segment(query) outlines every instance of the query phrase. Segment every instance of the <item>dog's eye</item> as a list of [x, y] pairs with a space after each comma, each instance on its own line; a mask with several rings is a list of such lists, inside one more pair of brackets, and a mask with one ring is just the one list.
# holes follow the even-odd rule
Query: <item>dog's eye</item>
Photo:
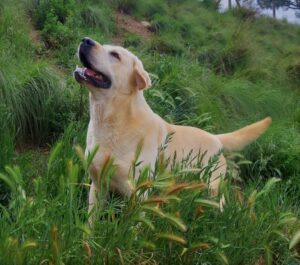
[[111, 53], [110, 51], [110, 55], [114, 57], [119, 60], [121, 60], [120, 55], [116, 52], [112, 51]]

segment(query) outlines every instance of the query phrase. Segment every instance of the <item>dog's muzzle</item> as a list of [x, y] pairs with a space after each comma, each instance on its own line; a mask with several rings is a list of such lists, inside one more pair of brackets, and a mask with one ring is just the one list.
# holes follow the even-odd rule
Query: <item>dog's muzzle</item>
[[77, 82], [82, 83], [87, 83], [93, 85], [94, 87], [106, 89], [110, 88], [112, 83], [110, 78], [105, 74], [102, 72], [96, 70], [91, 63], [89, 59], [91, 55], [91, 51], [96, 44], [96, 42], [88, 37], [87, 37], [83, 39], [79, 47], [79, 58], [82, 63], [85, 67], [86, 68], [82, 68], [76, 67], [76, 68], [74, 72], [74, 76]]

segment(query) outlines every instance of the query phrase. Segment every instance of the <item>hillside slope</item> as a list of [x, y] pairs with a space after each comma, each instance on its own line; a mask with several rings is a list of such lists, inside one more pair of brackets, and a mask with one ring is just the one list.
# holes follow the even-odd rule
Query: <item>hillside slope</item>
[[[300, 110], [298, 106], [300, 35], [299, 27], [265, 17], [257, 19], [252, 12], [243, 9], [221, 14], [194, 1], [173, 2], [153, 1], [108, 1], [98, 5], [98, 1], [77, 2], [69, 0], [60, 6], [57, 1], [41, 1], [28, 0], [23, 4], [12, 1], [4, 1], [1, 10], [1, 35], [0, 46], [3, 53], [0, 60], [1, 70], [2, 103], [11, 117], [11, 126], [18, 139], [35, 139], [39, 144], [51, 141], [61, 134], [70, 121], [78, 119], [83, 114], [86, 123], [86, 102], [79, 104], [79, 89], [72, 79], [72, 72], [78, 61], [75, 55], [78, 43], [82, 37], [88, 35], [100, 41], [109, 43], [113, 40], [120, 42], [141, 57], [147, 70], [152, 74], [154, 86], [145, 94], [154, 110], [171, 122], [193, 125], [215, 132], [222, 132], [231, 130], [269, 115], [273, 117], [274, 125], [265, 139], [260, 141], [267, 157], [273, 156], [270, 167], [279, 169], [283, 175], [293, 175], [294, 166], [298, 161], [299, 132], [298, 127]], [[124, 11], [136, 18], [136, 24], [143, 20], [150, 21], [149, 30], [145, 29], [145, 34], [130, 29], [131, 25], [127, 23]], [[257, 155], [258, 146], [250, 148], [251, 159]], [[42, 91], [36, 93], [34, 85], [42, 82]], [[16, 17], [15, 9], [19, 10]], [[17, 89], [17, 93], [10, 92]]]
[[[43, 0], [2, 0], [0, 4], [0, 127], [0, 227], [0, 253], [15, 253], [15, 264], [36, 264], [46, 258], [50, 263], [89, 264], [89, 257], [93, 256], [95, 264], [121, 263], [178, 264], [196, 264], [199, 260], [213, 264], [253, 264], [273, 260], [274, 264], [296, 264], [297, 248], [287, 249], [290, 240], [299, 227], [300, 169], [300, 110], [299, 99], [300, 77], [300, 27], [266, 17], [258, 17], [251, 10], [237, 9], [220, 14], [209, 1], [111, 0], [100, 1], [94, 0]], [[134, 201], [137, 211], [115, 198], [105, 209], [101, 224], [92, 231], [86, 225], [86, 203], [88, 181], [85, 163], [81, 164], [77, 145], [84, 147], [88, 116], [87, 90], [82, 88], [73, 80], [72, 73], [78, 61], [76, 54], [78, 44], [85, 35], [104, 43], [116, 43], [126, 47], [140, 57], [153, 82], [153, 86], [144, 93], [152, 109], [169, 122], [194, 126], [216, 133], [228, 132], [267, 116], [273, 117], [273, 124], [266, 134], [240, 154], [226, 154], [234, 168], [240, 164], [239, 174], [228, 178], [231, 185], [223, 184], [229, 203], [224, 215], [209, 209], [216, 205], [205, 201], [199, 207], [193, 204], [196, 196], [209, 200], [204, 192], [187, 194], [183, 192], [181, 203], [175, 198], [165, 210], [173, 213], [172, 217], [164, 216], [153, 209], [154, 215], [141, 221], [139, 213], [145, 211], [140, 201]], [[173, 172], [179, 182], [198, 179], [190, 172]], [[0, 258], [0, 264], [11, 264], [10, 254]], [[164, 229], [154, 233], [158, 237], [152, 243], [153, 226]], [[178, 217], [183, 219], [190, 229], [185, 233]], [[62, 242], [56, 249], [57, 231], [66, 231], [58, 236]], [[277, 180], [271, 177], [282, 179], [282, 183], [270, 193]], [[175, 237], [170, 237], [170, 233], [182, 235], [188, 243]], [[115, 215], [122, 208], [128, 219]], [[144, 225], [135, 227], [137, 219]], [[18, 168], [4, 167], [17, 164]], [[157, 192], [165, 197], [164, 191]], [[169, 246], [164, 240], [172, 241]]]

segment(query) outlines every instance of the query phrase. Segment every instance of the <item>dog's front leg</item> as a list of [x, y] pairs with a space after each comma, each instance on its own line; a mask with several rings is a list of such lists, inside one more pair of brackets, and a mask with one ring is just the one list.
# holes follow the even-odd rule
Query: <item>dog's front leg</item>
[[90, 178], [92, 180], [89, 192], [88, 204], [89, 202], [88, 209], [88, 219], [89, 223], [91, 226], [95, 223], [96, 219], [104, 205], [106, 197], [108, 191], [104, 188], [104, 185], [100, 186], [101, 179], [100, 181], [99, 176], [99, 169], [92, 163], [89, 168]]
[[[92, 177], [92, 182], [90, 187], [89, 196], [89, 205], [88, 209], [89, 223], [91, 226], [95, 223], [96, 219], [104, 205], [107, 196], [107, 192], [109, 192], [103, 187], [104, 188], [99, 187], [99, 185], [96, 180], [95, 182]], [[130, 197], [132, 193], [134, 188], [133, 187], [128, 179], [128, 174], [121, 174], [119, 170], [116, 171], [117, 174], [111, 179], [110, 184], [110, 190], [113, 191], [117, 191], [121, 196], [126, 197]]]
[[104, 205], [107, 193], [104, 189], [101, 189], [101, 191], [99, 191], [99, 188], [97, 184], [92, 181], [89, 192], [89, 197], [88, 216], [89, 216], [88, 219], [90, 226], [91, 226], [95, 223], [96, 219]]
[[89, 194], [89, 199], [88, 204], [89, 202], [88, 209], [88, 221], [90, 225], [91, 226], [92, 226], [95, 220], [95, 215], [94, 208], [96, 201], [96, 191], [97, 191], [95, 186], [93, 182], [92, 182], [90, 187]]

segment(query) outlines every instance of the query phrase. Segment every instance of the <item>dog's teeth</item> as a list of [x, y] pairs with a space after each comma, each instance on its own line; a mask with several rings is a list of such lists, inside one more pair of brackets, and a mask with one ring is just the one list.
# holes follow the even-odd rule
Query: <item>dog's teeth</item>
[[101, 74], [97, 74], [95, 77], [100, 80], [103, 80], [103, 76]]

